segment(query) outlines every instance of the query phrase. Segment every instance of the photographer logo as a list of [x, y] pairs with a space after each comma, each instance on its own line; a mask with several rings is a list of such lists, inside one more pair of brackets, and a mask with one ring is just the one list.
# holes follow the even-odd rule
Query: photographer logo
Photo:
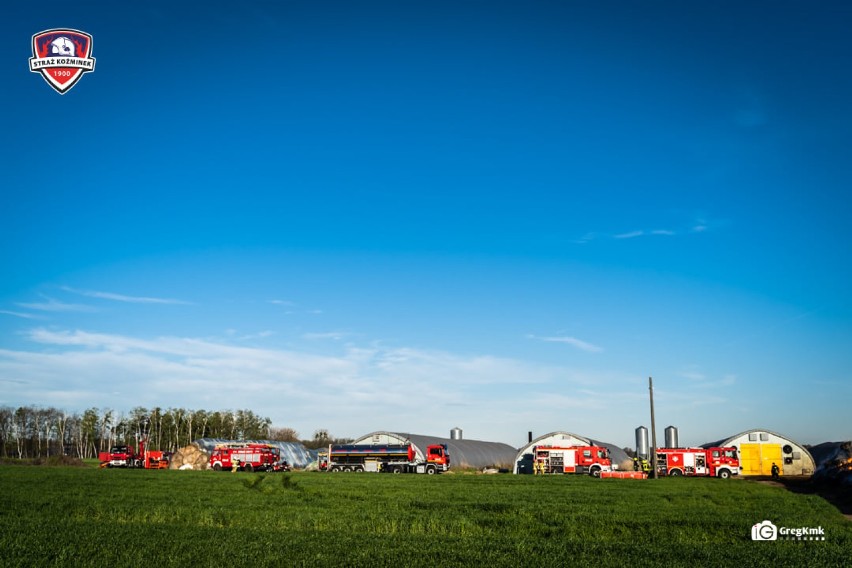
[[823, 527], [778, 527], [769, 520], [765, 520], [760, 523], [753, 525], [751, 529], [751, 540], [757, 541], [794, 540], [825, 541], [825, 531]]
[[751, 531], [751, 537], [753, 541], [773, 541], [777, 539], [778, 531], [776, 526], [770, 520], [764, 520], [763, 522], [753, 525]]

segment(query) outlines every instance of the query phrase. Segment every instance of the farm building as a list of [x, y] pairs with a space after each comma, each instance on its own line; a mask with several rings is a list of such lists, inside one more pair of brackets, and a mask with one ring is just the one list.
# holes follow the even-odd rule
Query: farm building
[[311, 451], [305, 448], [303, 444], [296, 442], [287, 442], [264, 440], [233, 440], [214, 438], [203, 438], [192, 441], [208, 454], [212, 453], [215, 446], [220, 444], [240, 442], [270, 444], [279, 448], [281, 459], [286, 460], [289, 465], [298, 468], [304, 468], [310, 463], [316, 461], [316, 451]]
[[513, 473], [533, 473], [533, 447], [538, 446], [557, 445], [570, 446], [601, 446], [608, 448], [613, 466], [623, 469], [629, 464], [632, 469], [632, 464], [630, 459], [623, 449], [613, 444], [602, 442], [568, 432], [556, 431], [542, 436], [530, 441], [515, 454]]
[[713, 446], [728, 447], [732, 446], [737, 448], [740, 462], [740, 475], [749, 476], [771, 475], [772, 464], [776, 463], [781, 471], [781, 475], [796, 476], [813, 474], [815, 470], [815, 461], [809, 451], [794, 441], [780, 434], [768, 430], [752, 429], [738, 434], [725, 439], [703, 445], [705, 448]]
[[450, 456], [452, 468], [474, 468], [479, 469], [487, 467], [510, 468], [517, 450], [507, 444], [474, 440], [466, 440], [461, 438], [461, 430], [454, 428], [451, 438], [443, 438], [431, 436], [406, 433], [379, 431], [364, 435], [351, 443], [356, 445], [383, 444], [401, 444], [412, 443], [419, 458], [425, 459], [424, 451], [429, 445], [440, 444], [446, 444]]

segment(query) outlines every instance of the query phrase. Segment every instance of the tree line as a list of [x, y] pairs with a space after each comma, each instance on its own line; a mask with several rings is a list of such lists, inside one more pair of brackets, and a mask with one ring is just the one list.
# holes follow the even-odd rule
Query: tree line
[[149, 449], [173, 452], [199, 438], [252, 439], [270, 439], [276, 431], [296, 433], [291, 428], [273, 429], [270, 418], [260, 416], [249, 410], [190, 410], [182, 408], [151, 408], [136, 407], [129, 412], [92, 408], [80, 412], [68, 412], [52, 407], [24, 406], [16, 408], [5, 406], [0, 408], [0, 457], [35, 458], [63, 455], [82, 458], [96, 458], [100, 452], [107, 452], [113, 445], [126, 444], [137, 445], [139, 438], [147, 435]]

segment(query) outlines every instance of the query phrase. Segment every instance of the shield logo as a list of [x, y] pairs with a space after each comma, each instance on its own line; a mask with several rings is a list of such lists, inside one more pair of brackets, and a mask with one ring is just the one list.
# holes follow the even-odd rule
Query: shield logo
[[34, 34], [32, 38], [32, 48], [33, 56], [30, 60], [30, 71], [37, 73], [41, 73], [47, 83], [60, 94], [64, 94], [76, 84], [84, 73], [94, 71], [95, 59], [91, 57], [93, 40], [91, 35], [78, 30], [68, 29], [51, 29]]

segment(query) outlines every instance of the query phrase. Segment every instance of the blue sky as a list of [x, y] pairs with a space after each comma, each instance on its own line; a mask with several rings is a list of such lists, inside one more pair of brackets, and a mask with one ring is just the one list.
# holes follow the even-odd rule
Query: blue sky
[[[528, 435], [563, 430], [631, 446], [635, 426], [648, 425], [647, 377], [654, 376], [658, 427], [677, 425], [682, 443], [698, 444], [751, 428], [768, 428], [806, 443], [852, 438], [848, 409], [852, 390], [852, 336], [850, 196], [852, 136], [852, 7], [842, 2], [722, 2], [697, 6], [680, 2], [411, 2], [380, 2], [168, 3], [120, 6], [107, 2], [12, 7], [0, 26], [9, 48], [3, 59], [0, 242], [0, 404], [129, 410], [134, 406], [253, 410], [308, 437], [321, 427], [340, 437], [386, 429], [440, 435], [459, 425], [467, 437], [521, 445]], [[62, 97], [28, 69], [32, 34], [61, 26], [91, 33], [96, 69]]]

